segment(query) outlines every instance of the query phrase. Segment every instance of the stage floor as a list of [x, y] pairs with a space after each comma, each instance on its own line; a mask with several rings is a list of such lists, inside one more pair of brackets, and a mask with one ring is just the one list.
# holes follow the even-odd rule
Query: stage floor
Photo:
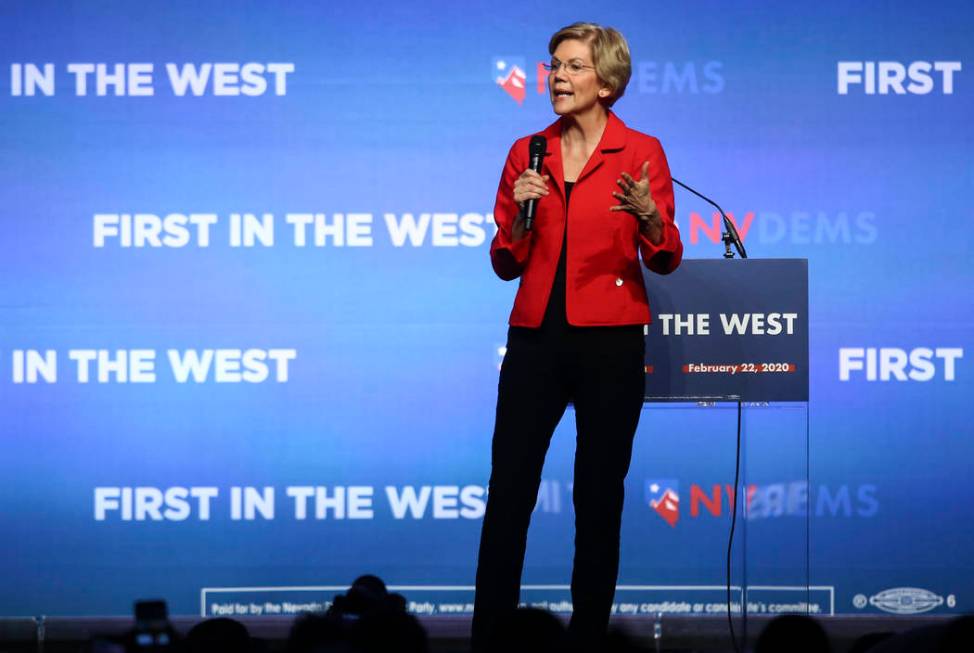
[[[76, 653], [79, 645], [93, 636], [118, 636], [131, 627], [131, 619], [122, 617], [49, 617], [41, 619], [27, 618], [0, 618], [0, 652], [21, 653]], [[638, 640], [648, 651], [680, 652], [684, 651], [715, 652], [731, 651], [727, 620], [719, 617], [663, 617], [656, 641], [656, 620], [651, 617], [618, 617], [612, 619], [612, 625], [623, 629]], [[834, 653], [843, 653], [862, 635], [878, 632], [899, 632], [920, 626], [943, 623], [948, 617], [833, 616], [819, 618], [831, 640]], [[439, 653], [459, 653], [468, 651], [469, 617], [435, 617], [419, 618], [430, 638], [430, 650]], [[293, 617], [241, 618], [253, 637], [264, 640], [270, 652], [283, 651]], [[770, 617], [751, 617], [747, 625], [747, 636], [750, 644]], [[171, 619], [177, 631], [183, 634], [200, 621], [200, 617], [177, 617]], [[740, 642], [743, 624], [737, 619], [734, 627]]]

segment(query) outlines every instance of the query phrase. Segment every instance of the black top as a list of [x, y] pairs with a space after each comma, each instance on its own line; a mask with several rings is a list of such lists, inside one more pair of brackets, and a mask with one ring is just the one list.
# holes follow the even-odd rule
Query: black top
[[565, 201], [566, 211], [565, 230], [563, 234], [563, 241], [550, 296], [541, 327], [545, 331], [564, 331], [569, 325], [567, 320], [566, 303], [566, 297], [567, 291], [566, 284], [567, 232], [568, 228], [567, 211], [574, 182], [565, 181]]

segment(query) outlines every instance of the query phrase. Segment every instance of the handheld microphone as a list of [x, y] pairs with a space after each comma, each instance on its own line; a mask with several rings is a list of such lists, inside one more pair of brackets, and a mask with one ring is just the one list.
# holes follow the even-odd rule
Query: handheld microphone
[[[536, 172], [540, 173], [542, 168], [543, 160], [546, 150], [546, 138], [540, 135], [536, 135], [531, 138], [529, 145], [529, 167]], [[538, 199], [530, 199], [525, 203], [524, 210], [524, 227], [526, 231], [532, 230]]]

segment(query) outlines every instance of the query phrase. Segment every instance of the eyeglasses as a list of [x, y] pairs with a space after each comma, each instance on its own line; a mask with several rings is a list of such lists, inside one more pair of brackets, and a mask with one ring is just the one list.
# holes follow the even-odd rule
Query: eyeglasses
[[579, 75], [587, 69], [595, 70], [594, 66], [586, 65], [577, 60], [573, 60], [568, 62], [563, 62], [553, 58], [550, 64], [543, 64], [544, 69], [551, 73], [556, 73], [563, 67], [571, 75]]

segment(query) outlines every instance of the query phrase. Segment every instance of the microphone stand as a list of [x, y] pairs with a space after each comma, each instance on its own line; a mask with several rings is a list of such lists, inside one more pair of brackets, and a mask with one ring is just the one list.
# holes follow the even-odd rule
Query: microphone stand
[[[723, 219], [723, 224], [725, 229], [722, 233], [722, 239], [725, 246], [724, 259], [732, 259], [734, 255], [731, 248], [732, 243], [742, 259], [747, 259], [747, 254], [735, 226], [718, 204], [697, 191], [676, 179], [671, 177], [672, 182], [684, 188], [713, 206], [718, 210]], [[737, 515], [737, 504], [735, 500], [732, 512], [731, 528], [728, 541], [727, 554], [727, 617], [731, 640], [735, 653], [740, 651], [734, 629], [731, 608], [731, 554]], [[739, 397], [737, 403], [738, 418], [737, 425], [737, 450], [735, 466], [735, 497], [739, 496], [738, 487], [741, 458], [741, 416], [742, 404]], [[742, 612], [745, 616], [744, 629], [744, 640], [747, 634], [746, 567], [743, 598], [742, 605]], [[746, 522], [744, 533], [746, 539]]]
[[734, 255], [731, 248], [732, 243], [742, 259], [748, 258], [743, 244], [733, 223], [727, 216], [723, 210], [717, 203], [690, 187], [676, 179], [671, 177], [672, 182], [675, 183], [715, 207], [719, 212], [722, 217], [725, 231], [722, 232], [722, 239], [725, 246], [724, 258], [731, 259]]

